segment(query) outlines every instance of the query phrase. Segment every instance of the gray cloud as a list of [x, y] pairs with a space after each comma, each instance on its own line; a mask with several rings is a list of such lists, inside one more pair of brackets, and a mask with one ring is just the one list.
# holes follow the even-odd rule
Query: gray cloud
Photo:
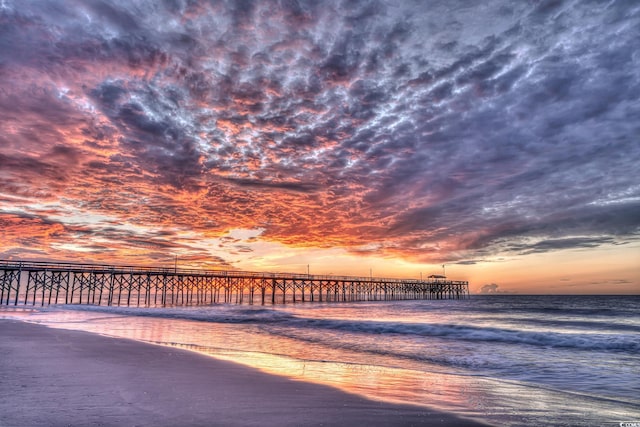
[[[525, 3], [490, 1], [478, 6], [440, 2], [410, 4], [381, 1], [181, 2], [76, 1], [73, 8], [52, 0], [26, 4], [9, 0], [0, 8], [0, 73], [4, 82], [0, 88], [0, 165], [11, 177], [0, 177], [14, 195], [36, 194], [36, 185], [58, 190], [62, 180], [84, 187], [117, 185], [126, 190], [102, 203], [103, 196], [76, 196], [76, 205], [126, 213], [134, 199], [146, 200], [136, 221], [158, 221], [172, 215], [177, 223], [201, 227], [202, 216], [217, 216], [217, 226], [268, 224], [264, 235], [287, 243], [306, 235], [311, 245], [327, 245], [323, 238], [355, 250], [368, 243], [409, 256], [471, 262], [499, 252], [528, 253], [620, 243], [637, 239], [640, 225], [638, 173], [640, 122], [640, 65], [636, 47], [640, 10], [635, 4], [568, 1]], [[151, 189], [165, 186], [200, 197], [196, 212]], [[60, 166], [72, 162], [96, 176], [93, 182]], [[446, 252], [424, 250], [449, 241]], [[68, 134], [83, 136], [71, 144]], [[33, 189], [18, 189], [20, 180]], [[278, 212], [284, 205], [293, 212]]]
[[500, 293], [499, 289], [498, 291], [499, 285], [495, 284], [496, 283], [492, 283], [490, 284], [486, 284], [482, 286], [480, 292], [483, 294], [493, 294]]

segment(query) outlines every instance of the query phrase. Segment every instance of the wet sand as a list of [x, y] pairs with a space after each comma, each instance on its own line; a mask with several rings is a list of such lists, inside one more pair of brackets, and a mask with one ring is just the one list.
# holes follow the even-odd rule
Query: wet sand
[[480, 424], [423, 407], [377, 402], [321, 385], [302, 382], [271, 375], [240, 365], [177, 349], [76, 331], [57, 329], [11, 320], [0, 320], [0, 426], [305, 426], [476, 426]]

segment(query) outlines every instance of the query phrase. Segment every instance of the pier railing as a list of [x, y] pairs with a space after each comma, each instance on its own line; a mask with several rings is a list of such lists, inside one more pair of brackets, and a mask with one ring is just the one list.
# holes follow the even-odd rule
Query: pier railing
[[240, 271], [210, 270], [132, 266], [19, 261], [0, 261], [0, 305], [25, 305], [74, 304], [146, 306], [199, 305], [218, 303], [274, 304], [278, 303], [315, 302], [380, 301], [418, 299], [460, 299], [469, 297], [468, 282], [438, 278], [426, 280], [390, 278]]

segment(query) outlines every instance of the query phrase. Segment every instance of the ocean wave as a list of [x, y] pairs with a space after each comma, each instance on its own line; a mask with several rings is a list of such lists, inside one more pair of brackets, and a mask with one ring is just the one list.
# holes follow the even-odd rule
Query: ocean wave
[[596, 321], [568, 319], [556, 317], [551, 319], [543, 319], [531, 317], [519, 317], [506, 315], [504, 316], [488, 316], [484, 317], [484, 321], [505, 322], [512, 322], [516, 324], [524, 324], [541, 329], [547, 328], [580, 329], [587, 331], [605, 330], [617, 333], [630, 332], [640, 333], [640, 326], [632, 324], [625, 324], [619, 319], [615, 320], [594, 320]]
[[545, 347], [556, 347], [586, 350], [602, 350], [631, 352], [640, 351], [640, 343], [636, 334], [564, 333], [540, 331], [526, 331], [498, 328], [451, 324], [419, 324], [370, 321], [357, 321], [359, 322], [328, 320], [310, 319], [306, 321], [311, 327], [338, 330], [346, 332], [384, 335], [391, 334], [413, 335], [446, 339], [480, 342], [497, 342], [509, 344], [521, 344]]
[[[299, 316], [280, 310], [268, 308], [218, 305], [213, 307], [137, 308], [89, 306], [76, 306], [77, 310], [135, 316], [144, 316], [201, 321], [217, 323], [259, 324], [263, 325], [276, 324], [298, 329], [300, 332], [316, 330], [335, 331], [357, 334], [382, 335], [397, 335], [423, 337], [436, 337], [440, 339], [474, 342], [497, 343], [583, 350], [635, 352], [640, 351], [640, 341], [635, 334], [586, 332], [580, 333], [548, 332], [541, 326], [540, 331], [521, 330], [460, 324], [414, 323], [402, 323], [386, 321], [309, 318]], [[63, 310], [69, 310], [70, 306], [64, 306]]]
[[292, 320], [293, 316], [285, 312], [264, 308], [245, 308], [241, 306], [229, 306], [223, 305], [213, 306], [146, 308], [134, 307], [112, 307], [79, 305], [75, 306], [65, 305], [63, 306], [51, 306], [52, 309], [71, 310], [128, 316], [190, 320], [217, 323], [272, 323]]
[[[474, 296], [474, 300], [482, 302], [474, 305], [472, 310], [485, 313], [512, 315], [514, 313], [538, 316], [554, 316], [558, 315], [571, 317], [610, 318], [608, 319], [635, 317], [638, 313], [637, 308], [640, 301], [640, 296], [626, 296], [622, 298], [616, 296], [600, 295], [596, 296], [586, 295], [562, 296], [561, 298], [551, 295], [509, 296], [483, 296]], [[462, 306], [462, 310], [469, 309]]]

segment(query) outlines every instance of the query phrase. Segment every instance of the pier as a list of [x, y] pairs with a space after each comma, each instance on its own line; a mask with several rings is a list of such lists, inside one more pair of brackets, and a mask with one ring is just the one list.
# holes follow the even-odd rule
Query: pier
[[337, 302], [454, 299], [469, 298], [468, 282], [449, 280], [440, 275], [425, 280], [282, 273], [206, 270], [87, 264], [10, 261], [0, 261], [0, 305], [24, 305], [81, 304], [115, 306], [162, 306], [203, 305], [219, 303], [254, 304], [278, 304], [308, 302]]

